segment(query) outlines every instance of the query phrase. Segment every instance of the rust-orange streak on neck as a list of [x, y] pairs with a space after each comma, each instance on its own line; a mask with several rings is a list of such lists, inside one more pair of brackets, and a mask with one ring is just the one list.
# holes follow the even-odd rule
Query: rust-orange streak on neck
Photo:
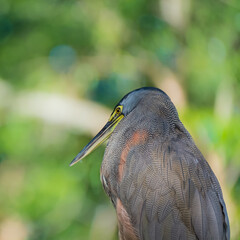
[[118, 180], [121, 181], [123, 176], [124, 169], [126, 162], [127, 157], [129, 152], [132, 147], [136, 146], [145, 142], [147, 136], [147, 132], [142, 130], [138, 130], [140, 131], [135, 131], [131, 138], [127, 141], [125, 146], [121, 154], [120, 161], [118, 169]]
[[138, 238], [135, 230], [132, 224], [129, 216], [120, 199], [117, 198], [117, 202], [116, 207], [118, 222], [120, 239], [121, 240], [129, 239], [134, 240], [139, 240], [139, 238]]

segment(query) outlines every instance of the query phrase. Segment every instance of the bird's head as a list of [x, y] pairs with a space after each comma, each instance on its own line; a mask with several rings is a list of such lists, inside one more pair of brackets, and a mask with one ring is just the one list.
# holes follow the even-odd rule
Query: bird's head
[[70, 166], [74, 165], [76, 163], [81, 160], [90, 153], [101, 144], [110, 137], [115, 128], [122, 119], [128, 116], [128, 114], [134, 110], [145, 96], [152, 93], [157, 92], [165, 95], [165, 93], [159, 89], [150, 87], [144, 87], [146, 88], [141, 88], [133, 91], [124, 96], [120, 101], [115, 107], [106, 124], [100, 131], [78, 154], [73, 160], [70, 164]]

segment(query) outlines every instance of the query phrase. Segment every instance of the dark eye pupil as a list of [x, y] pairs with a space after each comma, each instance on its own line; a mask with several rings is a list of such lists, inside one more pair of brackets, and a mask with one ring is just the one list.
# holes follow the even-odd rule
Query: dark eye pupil
[[116, 113], [119, 113], [120, 111], [120, 109], [118, 107], [116, 110]]

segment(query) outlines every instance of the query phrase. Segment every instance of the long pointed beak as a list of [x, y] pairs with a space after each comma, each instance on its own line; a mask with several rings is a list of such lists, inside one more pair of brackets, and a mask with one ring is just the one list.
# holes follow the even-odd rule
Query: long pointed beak
[[116, 118], [112, 120], [107, 122], [107, 123], [93, 139], [84, 147], [72, 161], [70, 164], [70, 166], [74, 165], [75, 164], [89, 154], [96, 148], [109, 138], [114, 129], [119, 122], [124, 116], [125, 115], [121, 115]]

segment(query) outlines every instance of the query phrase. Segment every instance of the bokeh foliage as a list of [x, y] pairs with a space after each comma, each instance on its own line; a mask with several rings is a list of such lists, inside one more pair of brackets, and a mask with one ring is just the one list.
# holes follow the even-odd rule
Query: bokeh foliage
[[[27, 0], [0, 0], [0, 240], [23, 239], [39, 240], [46, 239], [97, 239], [117, 239], [117, 232], [114, 214], [110, 202], [103, 192], [99, 178], [99, 172], [104, 146], [95, 151], [84, 162], [70, 169], [68, 164], [74, 156], [93, 137], [91, 129], [71, 127], [63, 121], [59, 124], [50, 120], [46, 111], [50, 104], [42, 106], [40, 101], [30, 113], [24, 112], [25, 106], [20, 100], [29, 93], [33, 96], [43, 92], [42, 99], [56, 95], [80, 101], [84, 99], [90, 102], [94, 102], [111, 109], [124, 94], [136, 88], [144, 86], [153, 86], [160, 87], [168, 93], [179, 109], [181, 119], [212, 166], [222, 185], [230, 215], [232, 239], [239, 239], [240, 205], [240, 103], [240, 4], [238, 0], [204, 0], [200, 1], [188, 0], [121, 0], [117, 1], [105, 0], [43, 0], [39, 1]], [[32, 104], [31, 98], [27, 98], [27, 104]], [[103, 235], [107, 231], [112, 232], [107, 236]], [[56, 118], [60, 118], [56, 111]]]

